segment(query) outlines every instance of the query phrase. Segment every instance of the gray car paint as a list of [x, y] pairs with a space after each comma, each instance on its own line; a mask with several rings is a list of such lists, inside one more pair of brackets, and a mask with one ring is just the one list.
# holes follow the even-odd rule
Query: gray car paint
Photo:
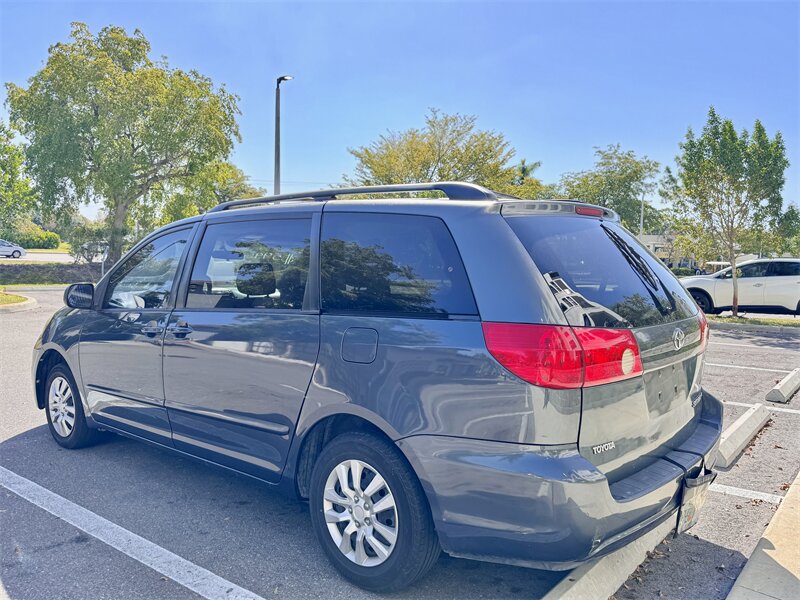
[[[478, 319], [420, 319], [319, 314], [316, 307], [298, 314], [303, 331], [319, 320], [319, 355], [315, 361], [313, 336], [300, 335], [299, 350], [265, 355], [247, 349], [239, 366], [220, 358], [220, 351], [209, 346], [215, 334], [229, 341], [248, 341], [225, 327], [236, 315], [193, 315], [178, 305], [169, 323], [193, 318], [193, 340], [166, 340], [167, 396], [176, 395], [175, 410], [198, 420], [183, 423], [184, 451], [273, 483], [277, 481], [292, 492], [301, 443], [317, 423], [333, 414], [352, 414], [367, 420], [394, 440], [416, 472], [427, 495], [443, 549], [454, 555], [562, 569], [615, 548], [675, 514], [683, 475], [697, 472], [703, 459], [710, 467], [721, 424], [720, 403], [707, 395], [690, 414], [685, 410], [665, 431], [656, 419], [647, 435], [660, 440], [667, 431], [669, 458], [656, 459], [637, 477], [612, 461], [593, 463], [586, 451], [589, 441], [581, 431], [581, 402], [597, 411], [631, 402], [642, 404], [643, 379], [600, 386], [588, 392], [545, 390], [525, 383], [506, 371], [487, 352]], [[443, 218], [458, 244], [483, 321], [567, 324], [531, 257], [503, 220], [498, 203], [427, 200], [289, 203], [204, 215], [179, 224], [248, 218], [291, 212], [357, 211], [428, 215]], [[35, 366], [48, 350], [63, 354], [85, 396], [105, 359], [102, 352], [88, 353], [89, 365], [77, 359], [76, 340], [84, 319], [95, 311], [62, 310], [50, 321], [35, 352]], [[270, 403], [245, 403], [231, 410], [209, 386], [222, 377], [227, 391], [245, 364], [261, 365], [255, 385], [271, 398]], [[676, 365], [674, 357], [659, 355], [663, 336], [649, 343], [646, 332], [636, 333], [650, 373]], [[266, 314], [250, 324], [267, 335], [288, 336], [288, 325]], [[306, 399], [276, 391], [273, 382], [288, 378], [299, 391], [305, 376], [313, 368]], [[200, 360], [203, 382], [191, 381], [190, 373], [200, 373], [170, 364]], [[185, 410], [190, 393], [176, 392], [183, 386], [200, 392], [200, 402]], [[700, 381], [685, 370], [687, 383], [694, 392]], [[312, 264], [309, 286], [318, 285], [318, 267]], [[188, 276], [185, 268], [176, 297], [182, 298]], [[113, 402], [124, 411], [131, 398], [119, 396]], [[108, 276], [97, 285], [96, 298], [102, 296]], [[232, 430], [249, 433], [238, 439], [229, 439]], [[286, 361], [296, 361], [297, 370], [286, 371]], [[132, 398], [148, 410], [159, 406]], [[85, 335], [100, 335], [100, 330], [91, 325]], [[113, 374], [131, 368], [121, 362]], [[610, 409], [623, 428], [626, 420]], [[197, 235], [188, 254], [196, 252]]]

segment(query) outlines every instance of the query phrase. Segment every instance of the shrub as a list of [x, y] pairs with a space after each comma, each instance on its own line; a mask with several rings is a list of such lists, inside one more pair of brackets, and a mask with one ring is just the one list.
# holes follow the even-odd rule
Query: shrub
[[675, 267], [670, 270], [678, 277], [691, 276], [695, 275], [695, 270], [691, 268], [683, 267]]
[[2, 233], [4, 239], [6, 239], [27, 249], [53, 249], [58, 248], [61, 242], [60, 237], [56, 233], [42, 229], [40, 226], [30, 221], [22, 221], [16, 225], [9, 231]]

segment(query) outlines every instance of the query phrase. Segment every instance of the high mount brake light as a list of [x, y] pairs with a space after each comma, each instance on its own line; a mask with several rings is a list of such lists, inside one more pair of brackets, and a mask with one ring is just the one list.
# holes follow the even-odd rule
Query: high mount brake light
[[594, 386], [635, 377], [642, 373], [642, 364], [638, 345], [632, 331], [623, 329], [577, 328], [566, 326], [483, 322], [482, 327], [487, 348], [494, 358], [507, 369], [522, 379], [540, 387], [566, 389]]
[[587, 216], [604, 217], [604, 209], [600, 208], [581, 206], [577, 206], [575, 209], [575, 213], [581, 215]]

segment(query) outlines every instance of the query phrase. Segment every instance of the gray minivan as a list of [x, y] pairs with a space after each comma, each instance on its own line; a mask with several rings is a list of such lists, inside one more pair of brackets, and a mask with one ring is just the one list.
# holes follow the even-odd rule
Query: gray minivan
[[[693, 525], [708, 486], [721, 430], [721, 403], [700, 388], [708, 330], [705, 317], [670, 271], [621, 226], [612, 210], [575, 201], [523, 201], [463, 182], [329, 190], [223, 203], [205, 214], [165, 226], [139, 242], [96, 284], [74, 284], [65, 291], [66, 306], [55, 314], [36, 343], [33, 366], [38, 407], [45, 409], [53, 438], [66, 449], [86, 446], [104, 429], [138, 438], [273, 484], [309, 502], [313, 527], [331, 563], [346, 577], [369, 590], [396, 591], [425, 575], [442, 550], [454, 556], [560, 570], [612, 551], [668, 520], [681, 532]], [[432, 192], [447, 196], [370, 199], [366, 195]]]

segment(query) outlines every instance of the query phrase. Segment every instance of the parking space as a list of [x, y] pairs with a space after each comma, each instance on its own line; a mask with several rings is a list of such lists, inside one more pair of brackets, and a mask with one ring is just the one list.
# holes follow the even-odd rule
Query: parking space
[[[35, 408], [30, 377], [30, 350], [47, 317], [62, 303], [60, 291], [30, 292], [40, 303], [34, 311], [0, 316], [0, 465], [81, 507], [262, 598], [376, 598], [344, 582], [330, 567], [314, 539], [305, 504], [287, 500], [261, 483], [111, 434], [100, 445], [74, 453], [60, 448], [50, 438], [43, 413]], [[617, 593], [616, 598], [724, 598], [774, 512], [777, 504], [752, 498], [754, 491], [782, 497], [800, 467], [800, 402], [796, 398], [773, 414], [773, 419], [732, 468], [720, 474], [697, 525], [690, 533], [662, 544]], [[60, 582], [58, 598], [202, 598], [157, 570], [146, 566], [0, 486], [0, 577], [10, 599], [47, 598], [55, 580]], [[704, 381], [708, 391], [725, 401], [725, 426], [730, 425], [751, 404], [764, 401], [764, 395], [784, 371], [800, 365], [800, 338], [712, 330]], [[428, 578], [399, 597], [408, 598], [540, 598], [565, 575], [443, 557]]]

